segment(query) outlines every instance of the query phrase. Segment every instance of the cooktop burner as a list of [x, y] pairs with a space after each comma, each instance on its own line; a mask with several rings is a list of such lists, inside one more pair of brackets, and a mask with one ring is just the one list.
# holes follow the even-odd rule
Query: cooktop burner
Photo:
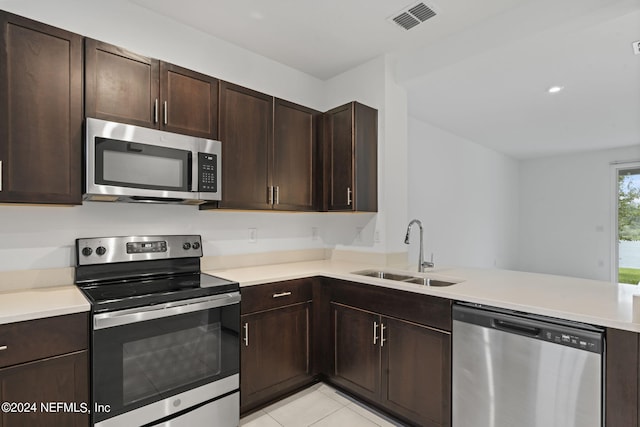
[[139, 236], [77, 239], [76, 244], [77, 263], [76, 270], [76, 284], [90, 301], [93, 313], [131, 308], [239, 291], [238, 283], [200, 272], [200, 259], [202, 253], [200, 236], [188, 235], [184, 236]]
[[190, 275], [162, 277], [142, 280], [130, 280], [118, 282], [80, 285], [80, 289], [90, 301], [94, 312], [110, 311], [193, 298], [238, 291], [239, 287], [238, 283], [230, 281], [203, 273]]

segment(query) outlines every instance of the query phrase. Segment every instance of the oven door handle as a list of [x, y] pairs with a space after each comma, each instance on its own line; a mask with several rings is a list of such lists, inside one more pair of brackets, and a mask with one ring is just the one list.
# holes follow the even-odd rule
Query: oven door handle
[[188, 313], [216, 308], [239, 303], [241, 299], [240, 292], [234, 292], [221, 295], [160, 304], [154, 306], [137, 308], [105, 313], [97, 314], [93, 317], [94, 330], [102, 329], [167, 317]]

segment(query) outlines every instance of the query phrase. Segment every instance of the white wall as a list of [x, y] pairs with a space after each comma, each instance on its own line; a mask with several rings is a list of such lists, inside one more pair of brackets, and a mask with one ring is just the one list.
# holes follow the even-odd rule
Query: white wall
[[612, 241], [614, 234], [612, 221], [614, 198], [614, 185], [610, 162], [640, 160], [640, 143], [636, 147], [588, 152], [578, 154], [521, 161], [519, 262], [518, 269], [528, 271], [556, 274], [610, 281], [612, 266]]
[[389, 56], [381, 56], [331, 79], [326, 82], [326, 110], [353, 100], [378, 109], [378, 213], [374, 215], [368, 214], [355, 214], [356, 218], [352, 219], [351, 230], [344, 230], [349, 233], [355, 233], [353, 228], [362, 227], [363, 231], [355, 244], [358, 250], [389, 253], [406, 252], [406, 247], [402, 244], [403, 228], [407, 221], [407, 101], [405, 89], [396, 83]]
[[[425, 237], [425, 259], [433, 253], [436, 267], [444, 265], [513, 269], [517, 264], [518, 220], [518, 161], [459, 137], [410, 116], [409, 121], [408, 175], [409, 179], [408, 213], [410, 218], [417, 218], [423, 222]], [[414, 226], [410, 254], [411, 264], [418, 259], [418, 229]]]

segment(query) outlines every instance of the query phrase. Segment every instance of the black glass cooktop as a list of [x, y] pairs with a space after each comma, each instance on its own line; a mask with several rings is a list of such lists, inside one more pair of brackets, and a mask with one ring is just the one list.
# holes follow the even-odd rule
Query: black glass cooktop
[[84, 294], [91, 302], [93, 312], [113, 311], [128, 308], [138, 307], [173, 301], [202, 297], [206, 296], [239, 291], [238, 283], [230, 281], [203, 273], [195, 273], [191, 274], [173, 275], [148, 278], [141, 278], [108, 282], [102, 282], [98, 284], [88, 283], [78, 285]]

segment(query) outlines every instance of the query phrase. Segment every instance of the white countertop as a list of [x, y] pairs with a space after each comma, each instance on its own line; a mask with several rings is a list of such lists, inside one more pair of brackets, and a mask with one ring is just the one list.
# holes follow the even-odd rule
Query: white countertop
[[[633, 322], [633, 295], [640, 295], [640, 287], [631, 285], [617, 285], [607, 282], [551, 275], [492, 269], [456, 268], [436, 268], [423, 274], [428, 277], [459, 282], [450, 287], [429, 287], [356, 275], [351, 272], [378, 267], [370, 265], [330, 260], [322, 260], [220, 270], [206, 271], [211, 274], [239, 282], [242, 287], [277, 281], [306, 277], [323, 276], [365, 283], [457, 300], [488, 305], [636, 332], [640, 332], [640, 323]], [[382, 268], [386, 271], [402, 273], [407, 271], [400, 269]], [[413, 268], [413, 275], [420, 275]]]
[[0, 324], [2, 324], [55, 316], [90, 311], [90, 305], [75, 285], [69, 285], [67, 286], [43, 287], [21, 290], [13, 290], [0, 293]]
[[[460, 282], [448, 287], [430, 287], [351, 274], [355, 271], [379, 268], [374, 265], [332, 260], [309, 261], [206, 271], [211, 274], [239, 282], [241, 286], [246, 286], [305, 277], [322, 276], [353, 281], [452, 299], [506, 308], [636, 332], [640, 332], [640, 321], [633, 322], [633, 300], [636, 295], [640, 303], [640, 287], [629, 285], [616, 285], [606, 282], [560, 276], [492, 269], [454, 268], [438, 267], [421, 275], [436, 279]], [[27, 289], [7, 290], [0, 292], [0, 324], [81, 312], [90, 311], [90, 305], [75, 285], [48, 287], [35, 287]], [[404, 269], [382, 268], [390, 272], [407, 273]], [[414, 268], [412, 274], [421, 276]], [[68, 271], [60, 279], [67, 277]], [[640, 312], [635, 316], [640, 319]]]

